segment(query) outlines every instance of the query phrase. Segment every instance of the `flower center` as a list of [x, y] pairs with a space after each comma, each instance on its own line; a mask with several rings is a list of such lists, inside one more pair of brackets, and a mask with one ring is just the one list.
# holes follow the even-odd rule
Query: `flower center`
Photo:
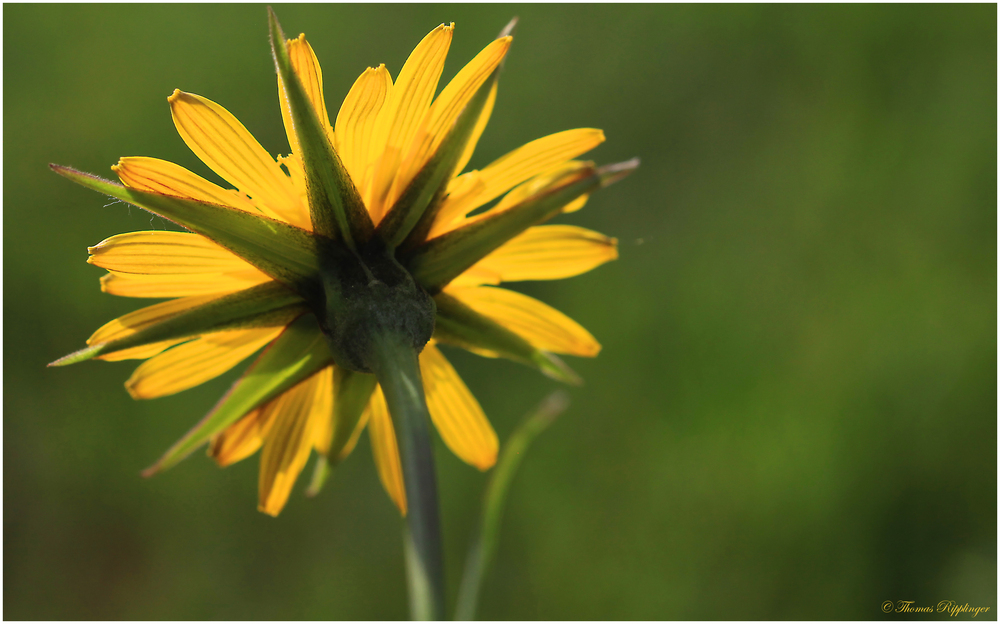
[[410, 345], [419, 354], [433, 334], [436, 308], [433, 300], [415, 281], [411, 275], [396, 259], [392, 250], [375, 236], [369, 243], [361, 247], [357, 254], [337, 244], [329, 244], [319, 251], [323, 296], [313, 307], [337, 365], [350, 370], [373, 373], [375, 359], [374, 351], [376, 342], [388, 338]]

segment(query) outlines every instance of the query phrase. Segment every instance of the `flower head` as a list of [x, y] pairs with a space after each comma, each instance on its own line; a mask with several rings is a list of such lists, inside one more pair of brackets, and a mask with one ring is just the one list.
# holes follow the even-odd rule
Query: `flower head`
[[351, 88], [334, 119], [328, 115], [320, 65], [304, 35], [287, 41], [273, 19], [272, 42], [278, 74], [279, 98], [290, 154], [273, 158], [225, 108], [203, 97], [176, 90], [168, 99], [173, 120], [187, 146], [234, 189], [222, 188], [171, 162], [145, 157], [122, 158], [113, 168], [122, 186], [57, 165], [55, 171], [86, 186], [134, 204], [183, 226], [187, 232], [147, 231], [116, 235], [90, 248], [89, 262], [109, 270], [100, 283], [103, 291], [120, 296], [169, 299], [111, 321], [88, 338], [87, 347], [52, 364], [61, 365], [91, 359], [145, 359], [125, 384], [132, 397], [146, 399], [172, 394], [214, 378], [264, 349], [213, 410], [149, 469], [147, 475], [173, 465], [204, 443], [217, 463], [225, 467], [260, 450], [259, 509], [276, 516], [314, 448], [319, 455], [313, 491], [320, 485], [328, 467], [346, 458], [367, 426], [381, 482], [404, 515], [407, 506], [393, 425], [376, 375], [371, 345], [391, 334], [416, 349], [429, 414], [446, 445], [464, 461], [484, 471], [495, 462], [499, 442], [482, 409], [436, 345], [453, 344], [484, 356], [512, 358], [568, 383], [577, 378], [554, 354], [594, 357], [601, 347], [584, 328], [560, 312], [528, 296], [497, 287], [500, 282], [562, 278], [580, 274], [617, 257], [616, 240], [576, 226], [539, 224], [558, 214], [580, 209], [590, 193], [635, 169], [636, 161], [602, 168], [575, 159], [605, 140], [600, 129], [577, 129], [556, 133], [515, 149], [480, 170], [464, 171], [496, 100], [498, 75], [513, 38], [506, 32], [483, 49], [435, 96], [454, 26], [439, 25], [418, 44], [394, 80], [384, 65], [365, 70]]

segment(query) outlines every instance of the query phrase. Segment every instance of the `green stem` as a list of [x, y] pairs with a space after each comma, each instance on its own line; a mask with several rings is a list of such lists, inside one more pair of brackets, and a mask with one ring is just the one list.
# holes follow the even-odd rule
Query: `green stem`
[[437, 489], [427, 410], [416, 351], [404, 340], [395, 336], [381, 336], [376, 341], [374, 371], [384, 394], [391, 416], [399, 446], [407, 504], [406, 525], [404, 539], [412, 619], [417, 620], [439, 620], [444, 618], [444, 576]]
[[504, 446], [484, 494], [482, 516], [469, 550], [459, 591], [455, 620], [474, 620], [480, 590], [485, 573], [495, 553], [503, 507], [508, 489], [515, 473], [528, 448], [537, 435], [549, 426], [568, 406], [568, 396], [561, 389], [546, 397], [537, 408], [526, 416]]

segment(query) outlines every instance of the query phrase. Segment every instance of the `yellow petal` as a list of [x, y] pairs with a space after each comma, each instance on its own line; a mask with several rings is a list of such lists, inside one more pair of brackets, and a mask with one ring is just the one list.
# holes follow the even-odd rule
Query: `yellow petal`
[[160, 303], [140, 309], [113, 320], [107, 323], [96, 331], [87, 341], [88, 345], [98, 344], [130, 335], [152, 324], [157, 323], [180, 313], [218, 298], [217, 294], [181, 298]]
[[428, 234], [428, 239], [438, 236], [456, 227], [459, 220], [464, 217], [469, 200], [479, 195], [487, 187], [478, 170], [473, 170], [455, 178], [448, 184], [447, 193], [435, 217], [434, 222]]
[[[322, 125], [331, 134], [330, 126], [322, 88], [322, 73], [320, 65], [311, 45], [307, 42], [304, 34], [300, 34], [298, 38], [287, 41], [287, 49], [292, 68], [299, 78], [306, 94], [316, 112]], [[298, 154], [300, 150], [295, 130], [292, 121], [289, 106], [282, 81], [279, 76], [278, 83], [280, 108], [290, 147], [293, 154]]]
[[427, 344], [419, 357], [422, 378], [430, 417], [445, 443], [459, 458], [481, 470], [486, 470], [495, 463], [498, 450], [498, 438], [477, 401], [442, 353], [432, 344]]
[[205, 274], [238, 272], [250, 269], [259, 272], [244, 260], [205, 237], [194, 233], [159, 231], [140, 231], [113, 236], [88, 249], [90, 256], [87, 262], [106, 269], [124, 273], [155, 274]]
[[269, 327], [227, 331], [208, 334], [164, 352], [146, 361], [136, 369], [125, 385], [131, 396], [136, 399], [147, 399], [170, 395], [203, 383], [224, 373], [277, 337], [284, 327]]
[[282, 219], [300, 227], [309, 227], [308, 209], [300, 204], [299, 195], [288, 177], [274, 160], [235, 117], [224, 108], [205, 98], [176, 90], [168, 99], [176, 128], [188, 147], [216, 173], [255, 200], [256, 205], [270, 209]]
[[[251, 412], [213, 438], [207, 454], [215, 459], [220, 466], [226, 466], [241, 460], [255, 452], [267, 437], [283, 404], [278, 401], [273, 401]], [[328, 410], [332, 401], [332, 366], [318, 372], [316, 381], [319, 385], [316, 391], [313, 408], [318, 416], [314, 428], [318, 436], [331, 418], [319, 418], [319, 411]]]
[[241, 271], [230, 273], [155, 275], [136, 274], [112, 272], [102, 277], [100, 281], [102, 291], [112, 295], [145, 298], [162, 298], [181, 297], [213, 293], [222, 294], [233, 292], [254, 286], [272, 280], [254, 268]]
[[372, 156], [371, 147], [373, 131], [386, 98], [392, 87], [392, 79], [383, 64], [376, 68], [367, 68], [355, 82], [344, 101], [337, 116], [334, 135], [336, 140], [335, 146], [338, 154], [359, 191], [363, 194], [365, 175]]
[[465, 288], [482, 285], [496, 285], [502, 282], [501, 277], [497, 272], [475, 265], [450, 282], [449, 286], [452, 288]]
[[444, 200], [440, 213], [445, 214], [467, 214], [476, 208], [495, 198], [523, 181], [543, 173], [564, 162], [592, 149], [604, 141], [603, 131], [596, 129], [583, 128], [561, 132], [538, 139], [512, 151], [498, 159], [480, 171], [485, 188], [477, 195], [463, 198], [460, 206], [449, 206], [449, 199]]
[[258, 209], [247, 197], [232, 189], [225, 189], [206, 180], [186, 169], [169, 161], [146, 157], [122, 157], [112, 169], [126, 186], [141, 191], [157, 193], [225, 206], [256, 213], [265, 212], [266, 216], [276, 218], [273, 213]]
[[566, 225], [549, 225], [530, 228], [484, 258], [469, 270], [473, 276], [486, 276], [495, 277], [496, 281], [544, 280], [561, 279], [581, 274], [618, 257], [617, 240], [588, 229]]
[[266, 406], [252, 411], [214, 437], [210, 442], [208, 453], [220, 466], [225, 467], [241, 460], [251, 455], [259, 449], [273, 424], [274, 410], [268, 410]]
[[400, 459], [393, 426], [381, 388], [377, 387], [372, 396], [367, 409], [367, 416], [373, 455], [379, 477], [385, 489], [402, 514], [406, 515], [407, 505]]
[[494, 107], [496, 99], [498, 87], [498, 82], [494, 82], [493, 86], [478, 120], [472, 132], [468, 143], [462, 155], [457, 162], [454, 174], [460, 173], [468, 163], [472, 156], [480, 138], [487, 125]]
[[313, 442], [314, 446], [319, 442], [326, 441], [327, 445], [332, 431], [333, 409], [334, 394], [333, 367], [329, 366], [316, 373], [318, 386], [314, 403], [314, 410], [324, 412], [327, 417], [318, 419], [313, 432], [314, 438]]
[[531, 297], [507, 289], [483, 286], [472, 288], [447, 288], [447, 292], [478, 312], [520, 335], [537, 348], [547, 351], [586, 357], [595, 357], [602, 347], [587, 330], [559, 311]]
[[405, 190], [406, 186], [435, 153], [468, 103], [501, 62], [509, 49], [512, 38], [508, 36], [493, 41], [465, 66], [445, 88], [431, 106], [411, 144], [404, 149], [406, 157], [401, 166], [386, 204], [391, 206], [397, 196]]
[[[292, 183], [299, 195], [301, 206], [308, 206], [308, 191], [305, 173], [301, 159], [299, 155], [293, 153], [287, 156], [279, 156], [277, 162], [287, 170]], [[304, 229], [312, 230], [311, 216], [309, 227]]]
[[568, 204], [563, 207], [562, 210], [563, 213], [571, 213], [579, 210], [585, 205], [589, 198], [589, 194], [584, 194]]
[[130, 359], [147, 359], [160, 353], [170, 347], [193, 339], [189, 337], [140, 346], [113, 352], [109, 354], [97, 356], [97, 358], [106, 361], [118, 361]]
[[400, 72], [376, 123], [372, 149], [377, 160], [373, 178], [366, 201], [376, 223], [384, 213], [383, 203], [397, 173], [404, 149], [411, 141], [429, 107], [438, 83], [451, 42], [454, 26], [442, 24], [426, 36], [411, 53]]
[[278, 515], [286, 502], [296, 479], [306, 463], [314, 441], [316, 428], [323, 418], [330, 418], [330, 412], [323, 398], [323, 376], [321, 371], [281, 395], [269, 404], [267, 408], [275, 410], [274, 422], [264, 444], [260, 462], [258, 510], [273, 516]]

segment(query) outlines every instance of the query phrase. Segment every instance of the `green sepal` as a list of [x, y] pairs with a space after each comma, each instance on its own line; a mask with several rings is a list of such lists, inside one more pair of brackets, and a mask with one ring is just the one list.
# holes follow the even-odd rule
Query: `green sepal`
[[442, 142], [435, 153], [415, 176], [379, 224], [377, 231], [390, 247], [399, 246], [404, 240], [420, 241], [425, 238], [455, 170], [487, 101], [491, 90], [499, 75], [499, 69], [495, 69], [479, 88], [456, 119], [446, 138]]
[[342, 240], [350, 249], [355, 250], [370, 239], [374, 230], [372, 221], [354, 184], [331, 143], [321, 121], [290, 62], [283, 32], [275, 14], [269, 6], [268, 10], [271, 44], [278, 75], [283, 84], [306, 176], [311, 220], [315, 231], [334, 240]]
[[587, 166], [574, 171], [521, 202], [496, 214], [488, 216], [434, 238], [407, 255], [403, 261], [414, 277], [428, 292], [435, 293], [488, 254], [528, 228], [550, 218], [575, 199], [598, 188], [600, 184], [599, 176], [593, 167]]
[[206, 237], [232, 252], [271, 277], [288, 285], [305, 296], [313, 291], [318, 280], [317, 237], [311, 233], [286, 223], [240, 210], [195, 200], [135, 190], [68, 167], [49, 165], [55, 172], [85, 187], [135, 205]]
[[176, 314], [136, 332], [115, 340], [92, 345], [54, 361], [48, 366], [63, 366], [80, 362], [102, 355], [164, 341], [179, 339], [225, 330], [282, 326], [308, 311], [307, 306], [297, 294], [281, 284], [271, 281], [212, 300], [202, 305]]
[[333, 429], [331, 442], [327, 455], [328, 461], [334, 465], [345, 459], [342, 452], [352, 436], [377, 384], [375, 375], [348, 370], [338, 366], [334, 370], [334, 386]]
[[331, 467], [325, 455], [317, 455], [313, 473], [308, 486], [305, 492], [305, 496], [311, 498], [317, 496], [329, 478], [333, 471], [333, 467]]
[[436, 322], [433, 337], [436, 341], [457, 346], [487, 357], [503, 357], [536, 368], [548, 377], [573, 385], [582, 385], [582, 379], [556, 356], [536, 348], [522, 337], [474, 310], [457, 299], [445, 293], [438, 293], [434, 298], [437, 308]]
[[332, 360], [314, 316], [305, 315], [289, 325], [275, 341], [271, 343], [245, 373], [233, 385], [229, 391], [207, 415], [152, 466], [143, 471], [143, 476], [150, 476], [177, 463], [244, 415], [276, 397], [330, 364]]

